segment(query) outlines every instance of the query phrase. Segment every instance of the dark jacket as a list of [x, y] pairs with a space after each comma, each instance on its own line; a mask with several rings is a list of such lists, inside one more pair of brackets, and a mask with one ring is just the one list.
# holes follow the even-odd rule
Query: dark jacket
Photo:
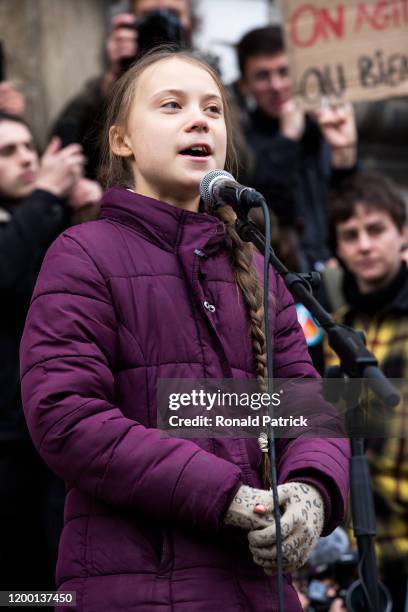
[[331, 170], [330, 146], [326, 143], [317, 124], [307, 117], [304, 135], [299, 142], [289, 139], [279, 133], [279, 120], [265, 116], [259, 109], [251, 114], [246, 133], [247, 142], [255, 153], [255, 164], [247, 182], [265, 196], [271, 208], [276, 214], [282, 224], [293, 224], [296, 218], [303, 224], [302, 245], [305, 256], [304, 267], [308, 269], [314, 268], [316, 263], [326, 261], [331, 255], [328, 244], [327, 220], [326, 215], [329, 190], [356, 170], [356, 168], [345, 170]]
[[[77, 610], [100, 612], [122, 610], [175, 610], [181, 612], [254, 610], [258, 612], [277, 609], [276, 577], [269, 578], [251, 560], [245, 532], [223, 528], [223, 516], [241, 482], [259, 488], [261, 455], [256, 439], [202, 439], [197, 442], [163, 436], [157, 428], [156, 392], [159, 378], [255, 378], [253, 358], [246, 311], [238, 294], [230, 262], [230, 248], [222, 222], [209, 215], [186, 211], [117, 187], [107, 192], [102, 202], [102, 219], [69, 229], [48, 251], [33, 297], [21, 347], [23, 400], [30, 433], [43, 458], [68, 484], [63, 535], [61, 539], [57, 578], [60, 588], [77, 591]], [[343, 439], [280, 440], [277, 451], [280, 482], [306, 474], [322, 479], [331, 502], [325, 528], [330, 531], [343, 515], [348, 475], [348, 443]], [[293, 305], [281, 279], [272, 275], [271, 326], [274, 339], [274, 371], [279, 377], [315, 376]], [[288, 576], [284, 585], [288, 610], [301, 610]]]
[[66, 226], [66, 216], [63, 200], [43, 190], [37, 190], [21, 202], [12, 204], [6, 201], [0, 201], [0, 370], [0, 440], [12, 440], [27, 436], [26, 428], [21, 406], [18, 351], [25, 320], [36, 278], [44, 255], [49, 245]]

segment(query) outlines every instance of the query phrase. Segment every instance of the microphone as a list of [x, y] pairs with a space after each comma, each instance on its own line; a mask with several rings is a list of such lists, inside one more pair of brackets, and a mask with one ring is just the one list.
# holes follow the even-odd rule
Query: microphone
[[215, 210], [221, 206], [226, 205], [230, 205], [236, 212], [247, 213], [251, 207], [259, 207], [264, 199], [262, 195], [254, 189], [239, 184], [229, 172], [222, 170], [213, 170], [206, 174], [202, 179], [200, 183], [200, 193], [201, 197], [207, 206]]

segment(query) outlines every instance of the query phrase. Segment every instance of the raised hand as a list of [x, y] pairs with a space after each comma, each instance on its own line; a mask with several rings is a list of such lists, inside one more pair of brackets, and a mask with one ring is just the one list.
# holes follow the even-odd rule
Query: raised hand
[[304, 113], [296, 104], [293, 98], [291, 98], [282, 105], [280, 111], [280, 133], [291, 140], [298, 141], [302, 138], [305, 127], [305, 117]]
[[334, 107], [326, 107], [318, 111], [315, 116], [319, 124], [325, 139], [332, 148], [332, 166], [338, 168], [344, 168], [353, 166], [356, 162], [357, 156], [357, 142], [358, 138], [354, 112], [351, 102]]
[[65, 197], [71, 190], [82, 174], [85, 158], [82, 153], [82, 147], [78, 144], [73, 144], [61, 149], [61, 142], [59, 138], [54, 137], [49, 144], [41, 159], [39, 174], [36, 183], [36, 188], [48, 191], [60, 197]]
[[79, 178], [74, 185], [68, 195], [68, 203], [70, 207], [76, 210], [88, 206], [98, 206], [102, 197], [103, 191], [101, 186], [98, 182], [85, 178]]

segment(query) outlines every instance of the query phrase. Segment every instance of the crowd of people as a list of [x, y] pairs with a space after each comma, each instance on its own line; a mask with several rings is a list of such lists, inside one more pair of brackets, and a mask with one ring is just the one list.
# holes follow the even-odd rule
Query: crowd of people
[[[214, 57], [192, 49], [198, 20], [194, 0], [133, 0], [127, 13], [113, 16], [106, 41], [104, 70], [70, 100], [50, 127], [48, 146], [40, 156], [24, 116], [26, 101], [10, 82], [0, 83], [0, 406], [1, 590], [75, 590], [84, 610], [154, 609], [197, 610], [269, 610], [276, 602], [273, 502], [265, 482], [266, 456], [253, 441], [159, 441], [151, 399], [159, 378], [257, 378], [262, 388], [266, 379], [262, 299], [257, 269], [249, 248], [233, 230], [234, 215], [225, 208], [206, 214], [198, 197], [198, 180], [211, 168], [235, 167], [237, 179], [263, 193], [272, 216], [272, 244], [283, 263], [296, 272], [320, 271], [322, 280], [315, 297], [342, 323], [365, 331], [367, 344], [387, 377], [404, 380], [408, 367], [408, 293], [406, 204], [398, 185], [387, 175], [367, 169], [358, 154], [359, 127], [351, 103], [324, 107], [312, 114], [300, 110], [293, 97], [289, 62], [280, 25], [268, 25], [249, 31], [235, 44], [240, 77], [225, 89]], [[344, 610], [341, 558], [356, 549], [346, 515], [348, 441], [340, 439], [285, 440], [277, 449], [285, 569], [295, 573], [296, 594], [289, 574], [285, 575], [285, 597], [290, 610]], [[393, 612], [404, 611], [407, 595], [408, 557], [408, 413], [404, 398], [395, 410], [392, 433], [367, 441], [377, 522], [376, 549], [380, 576], [393, 598]], [[316, 377], [338, 361], [318, 329], [309, 334], [310, 315], [297, 321], [295, 305], [277, 275], [273, 276], [274, 375], [281, 377]], [[157, 10], [161, 19], [175, 18], [179, 27], [168, 29], [185, 51], [164, 50], [142, 57], [138, 26]], [[338, 555], [313, 561], [313, 549], [341, 523], [346, 544]], [[318, 565], [324, 591], [315, 596]], [[349, 576], [357, 577], [354, 557]], [[195, 302], [204, 303], [204, 311], [197, 313]], [[237, 285], [244, 299], [235, 300]], [[305, 510], [314, 507], [314, 521]], [[172, 574], [170, 591], [164, 579]]]

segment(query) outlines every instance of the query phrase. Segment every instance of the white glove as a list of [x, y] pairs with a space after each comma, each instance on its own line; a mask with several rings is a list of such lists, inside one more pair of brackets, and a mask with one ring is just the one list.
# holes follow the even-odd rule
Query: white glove
[[[322, 497], [315, 487], [304, 483], [292, 482], [278, 486], [279, 506], [284, 509], [281, 518], [283, 568], [287, 573], [303, 566], [322, 531], [324, 523], [324, 505]], [[276, 526], [274, 522], [266, 528], [249, 531], [248, 537], [250, 549], [255, 563], [263, 567], [266, 574], [270, 575], [276, 572]]]
[[[230, 505], [224, 518], [224, 523], [247, 530], [254, 530], [264, 528], [271, 525], [273, 521], [273, 499], [271, 491], [262, 490], [243, 485], [239, 489]], [[258, 507], [255, 511], [256, 505]]]

